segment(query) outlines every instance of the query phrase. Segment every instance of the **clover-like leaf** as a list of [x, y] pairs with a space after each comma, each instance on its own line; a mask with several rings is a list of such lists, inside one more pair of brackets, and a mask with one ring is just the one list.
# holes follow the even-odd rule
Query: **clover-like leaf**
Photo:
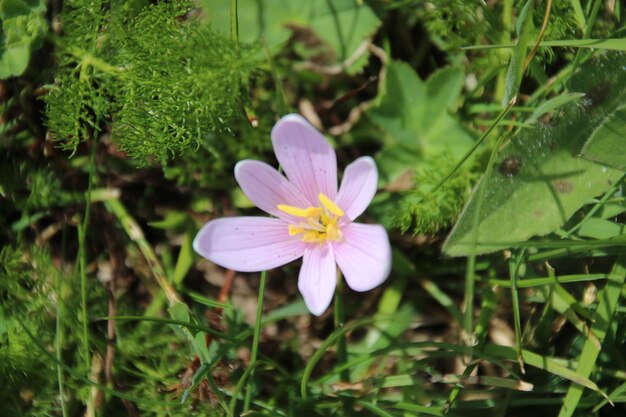
[[[455, 159], [460, 159], [473, 143], [472, 135], [449, 113], [454, 107], [463, 85], [463, 72], [457, 67], [448, 67], [434, 73], [425, 83], [408, 64], [392, 60], [387, 70], [384, 94], [378, 106], [373, 108], [367, 113], [370, 119], [387, 134], [388, 143], [377, 159], [381, 167], [381, 172], [385, 179], [392, 180], [408, 168], [416, 167], [428, 160], [433, 160], [433, 156], [446, 153]], [[394, 168], [392, 172], [387, 168]]]
[[0, 4], [0, 15], [2, 40], [0, 44], [0, 79], [21, 75], [27, 68], [30, 58], [31, 52], [41, 46], [44, 33], [47, 29], [47, 24], [43, 15], [46, 9], [45, 1], [41, 0], [32, 1], [22, 0], [3, 0]]

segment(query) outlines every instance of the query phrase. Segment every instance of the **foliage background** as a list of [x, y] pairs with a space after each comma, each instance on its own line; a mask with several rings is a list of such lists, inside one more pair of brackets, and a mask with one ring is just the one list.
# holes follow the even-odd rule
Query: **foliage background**
[[[0, 416], [148, 416], [229, 415], [310, 416], [503, 415], [623, 416], [626, 400], [625, 251], [626, 48], [623, 1], [551, 1], [295, 0], [167, 2], [102, 0], [1, 0], [0, 91], [0, 394]], [[290, 112], [300, 112], [325, 134], [337, 149], [340, 168], [361, 155], [374, 155], [380, 172], [379, 193], [362, 221], [382, 223], [389, 231], [394, 251], [393, 272], [384, 286], [364, 295], [339, 286], [345, 305], [345, 323], [331, 310], [318, 319], [308, 314], [296, 289], [297, 263], [269, 273], [260, 325], [255, 325], [259, 274], [242, 275], [216, 267], [193, 253], [190, 245], [199, 227], [214, 217], [257, 213], [236, 185], [231, 169], [239, 159], [256, 158], [275, 164], [268, 133], [278, 118]], [[238, 5], [238, 31], [233, 31], [232, 3]], [[252, 335], [260, 331], [257, 361]]]

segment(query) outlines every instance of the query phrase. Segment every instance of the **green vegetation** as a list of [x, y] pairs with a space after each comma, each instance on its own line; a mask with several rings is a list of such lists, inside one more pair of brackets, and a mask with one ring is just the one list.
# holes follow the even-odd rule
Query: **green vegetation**
[[[417, 0], [204, 0], [200, 1], [0, 0], [0, 416], [414, 416], [622, 416], [626, 411], [626, 105], [626, 5], [624, 1], [578, 0], [429, 1]], [[271, 127], [283, 114], [301, 113], [325, 134], [337, 151], [340, 171], [358, 156], [373, 155], [380, 173], [378, 194], [360, 221], [385, 225], [393, 247], [393, 272], [381, 287], [364, 294], [339, 286], [336, 305], [318, 319], [308, 312], [297, 289], [298, 263], [261, 274], [233, 274], [202, 259], [191, 249], [194, 236], [206, 221], [224, 216], [260, 214], [238, 188], [232, 170], [238, 160], [253, 158], [276, 165], [270, 142]]]

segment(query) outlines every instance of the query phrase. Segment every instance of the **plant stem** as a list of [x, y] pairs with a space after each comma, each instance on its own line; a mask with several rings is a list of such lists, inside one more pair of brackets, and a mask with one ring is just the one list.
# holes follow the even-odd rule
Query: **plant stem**
[[[504, 43], [509, 43], [511, 39], [512, 22], [513, 4], [513, 0], [505, 0], [503, 3], [501, 16], [503, 29], [501, 34], [500, 41]], [[501, 101], [504, 96], [506, 80], [506, 67], [503, 67], [503, 70], [499, 71], [496, 87], [495, 96], [495, 101]], [[502, 61], [505, 62], [509, 60], [512, 55], [511, 51], [502, 51], [500, 53]]]
[[[464, 323], [464, 329], [468, 344], [471, 346], [475, 343], [475, 338], [473, 326], [473, 316], [474, 298], [476, 275], [475, 271], [477, 254], [476, 249], [479, 236], [479, 225], [487, 179], [488, 179], [497, 154], [500, 147], [507, 135], [501, 135], [498, 139], [491, 153], [487, 166], [488, 167], [478, 184], [475, 192], [477, 199], [476, 209], [473, 214], [472, 225], [473, 245], [472, 250], [467, 260], [465, 287], [465, 295], [464, 302], [465, 306]], [[510, 100], [507, 108], [501, 113], [502, 117], [513, 107], [517, 100], [517, 95]], [[498, 124], [500, 117], [494, 122], [494, 126]]]
[[[154, 250], [145, 237], [141, 228], [137, 222], [128, 212], [120, 200], [115, 199], [106, 201], [104, 203], [108, 210], [114, 214], [131, 240], [136, 243], [140, 251], [146, 260], [156, 280], [166, 297], [170, 306], [172, 306], [182, 302], [176, 291], [167, 278], [164, 270]], [[160, 301], [155, 309], [160, 309]]]
[[515, 338], [518, 364], [521, 372], [526, 374], [522, 357], [522, 337], [521, 320], [519, 296], [517, 284], [519, 277], [519, 270], [525, 256], [526, 248], [522, 248], [519, 254], [515, 256], [516, 257], [509, 262], [509, 272], [510, 278], [512, 303], [514, 322]]
[[290, 110], [288, 100], [286, 96], [278, 73], [268, 45], [267, 41], [263, 36], [262, 40], [267, 60], [270, 67], [270, 71], [275, 84], [278, 95], [281, 97], [281, 100], [277, 100], [278, 104], [279, 112], [282, 115], [289, 113]]
[[[344, 297], [343, 298], [344, 284], [340, 271], [338, 274], [338, 281], [335, 294], [333, 316], [334, 314], [334, 323], [336, 331], [344, 328], [345, 322]], [[336, 343], [337, 348], [338, 366], [345, 365], [348, 361], [346, 337], [346, 332], [341, 332]], [[353, 415], [353, 400], [345, 396], [342, 400], [344, 415], [349, 417]], [[350, 371], [347, 367], [341, 370], [340, 374], [340, 378], [342, 382], [350, 383]]]
[[[251, 367], [255, 366], [257, 358], [260, 335], [262, 324], [262, 314], [267, 272], [263, 271], [261, 274], [259, 291], [255, 326], [253, 336], [253, 341], [249, 366]], [[243, 409], [243, 413], [247, 412], [250, 407], [252, 392], [252, 382], [254, 378], [254, 371], [249, 374]]]
[[231, 40], [236, 43], [238, 43], [238, 19], [237, 0], [230, 0], [230, 28]]
[[[78, 225], [78, 233], [79, 251], [78, 249], [80, 283], [81, 299], [82, 343], [84, 362], [85, 367], [88, 373], [88, 379], [90, 374], [91, 363], [89, 351], [88, 319], [87, 302], [87, 298], [86, 255], [85, 243], [86, 237], [86, 232], [89, 222], [91, 203], [91, 196], [95, 174], [95, 158], [97, 147], [95, 139], [91, 141], [92, 147], [89, 164], [89, 176], [85, 210], [82, 224]], [[93, 396], [90, 395], [87, 405], [88, 414], [94, 412]], [[93, 134], [94, 138], [97, 134], [97, 130]]]
[[[336, 330], [344, 327], [345, 317], [343, 294], [344, 287], [343, 280], [340, 273], [339, 273], [337, 286], [335, 294], [334, 305], [334, 324]], [[345, 333], [342, 333], [337, 339], [337, 348], [338, 364], [339, 366], [344, 365], [347, 361], [347, 350]], [[348, 368], [341, 371], [340, 377], [344, 382], [349, 382], [350, 376]]]
[[476, 257], [476, 253], [471, 253], [467, 258], [464, 295], [464, 303], [465, 307], [463, 328], [467, 339], [465, 344], [472, 346], [474, 341], [473, 334], [473, 321], [474, 309], [473, 311], [475, 285], [476, 277], [475, 273]]
[[[64, 288], [62, 276], [60, 272], [57, 276], [57, 288], [56, 293], [57, 297], [56, 310], [55, 350], [55, 353], [57, 361], [57, 377], [62, 417], [67, 417], [68, 413], [66, 408], [64, 392], [64, 376], [62, 367], [63, 361], [62, 350], [64, 337], [62, 319], [63, 321], [63, 309], [62, 305], [63, 301], [63, 294]], [[62, 259], [64, 259], [66, 252], [66, 240], [67, 235], [66, 230], [64, 226], [62, 235], [61, 252], [63, 255]]]

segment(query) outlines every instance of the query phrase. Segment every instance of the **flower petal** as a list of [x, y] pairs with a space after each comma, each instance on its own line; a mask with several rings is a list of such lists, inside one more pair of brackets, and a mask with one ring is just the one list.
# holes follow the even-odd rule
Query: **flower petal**
[[335, 290], [337, 277], [336, 266], [331, 244], [321, 245], [314, 244], [309, 246], [305, 251], [303, 261], [298, 280], [298, 287], [304, 298], [305, 303], [310, 311], [317, 316], [321, 315], [328, 307], [332, 299]]
[[341, 228], [344, 238], [342, 242], [333, 244], [335, 257], [349, 287], [356, 291], [367, 291], [380, 285], [389, 275], [391, 267], [391, 248], [386, 230], [381, 225], [375, 225], [352, 223]]
[[194, 240], [193, 247], [196, 252], [207, 259], [225, 268], [243, 272], [256, 272], [271, 269], [288, 263], [302, 256], [308, 245], [289, 235], [287, 224], [279, 219], [256, 217], [232, 217], [230, 218], [222, 218], [211, 221], [202, 228]]
[[308, 207], [308, 202], [304, 196], [299, 192], [297, 188], [275, 169], [268, 164], [260, 161], [252, 160], [244, 160], [237, 163], [235, 167], [235, 176], [241, 188], [251, 202], [261, 209], [270, 214], [283, 219], [296, 222], [298, 221], [277, 208], [278, 204], [300, 207]]
[[335, 201], [338, 206], [342, 208], [350, 220], [354, 220], [365, 211], [372, 200], [377, 190], [378, 174], [376, 165], [374, 161], [371, 157], [366, 156], [357, 159], [346, 167], [338, 195]]
[[337, 164], [335, 151], [323, 135], [312, 126], [300, 115], [292, 114], [282, 117], [272, 130], [271, 134], [274, 151], [278, 160], [290, 181], [295, 185], [308, 200], [310, 206], [319, 206], [318, 196], [321, 192], [333, 201], [337, 193]]

